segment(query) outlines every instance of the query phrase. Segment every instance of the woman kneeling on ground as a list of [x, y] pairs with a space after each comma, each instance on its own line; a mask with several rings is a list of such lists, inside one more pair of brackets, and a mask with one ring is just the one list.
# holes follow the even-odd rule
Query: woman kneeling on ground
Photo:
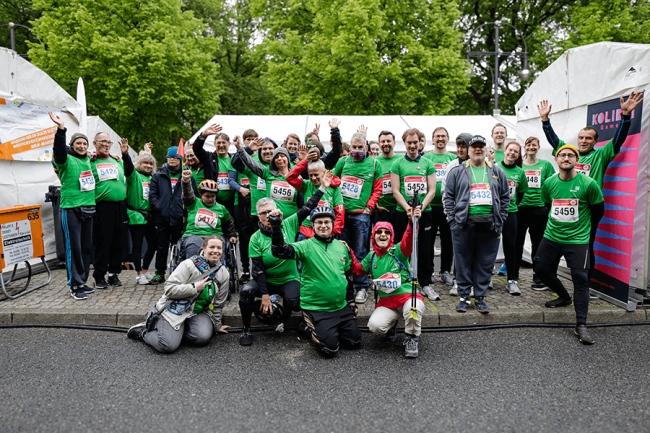
[[196, 255], [183, 261], [171, 275], [165, 284], [165, 293], [147, 315], [146, 321], [130, 328], [127, 334], [129, 338], [143, 341], [161, 353], [171, 353], [178, 349], [182, 341], [197, 346], [205, 346], [216, 332], [227, 333], [228, 326], [222, 326], [222, 310], [226, 303], [229, 290], [229, 273], [221, 261], [224, 245], [223, 237], [212, 235], [204, 239], [201, 251]]
[[421, 330], [422, 317], [425, 309], [424, 301], [420, 293], [416, 293], [416, 302], [417, 318], [411, 318], [412, 287], [410, 266], [409, 262], [413, 247], [413, 216], [421, 217], [420, 207], [408, 211], [409, 223], [401, 241], [398, 245], [394, 245], [394, 228], [389, 222], [379, 222], [373, 227], [372, 240], [373, 252], [367, 255], [360, 265], [354, 255], [350, 250], [352, 258], [352, 271], [354, 275], [362, 276], [370, 273], [378, 290], [379, 300], [374, 311], [369, 319], [368, 326], [371, 332], [384, 335], [388, 341], [394, 342], [397, 337], [396, 331], [399, 315], [403, 316], [405, 323], [405, 357], [414, 358], [418, 356], [418, 341]]

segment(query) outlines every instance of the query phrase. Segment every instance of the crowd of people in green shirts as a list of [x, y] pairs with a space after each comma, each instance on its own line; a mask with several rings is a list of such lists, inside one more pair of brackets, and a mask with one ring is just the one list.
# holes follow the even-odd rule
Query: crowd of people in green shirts
[[[181, 153], [175, 146], [168, 150], [167, 161], [157, 173], [150, 152], [142, 152], [134, 164], [128, 155], [128, 141], [121, 143], [122, 155], [109, 155], [101, 137], [95, 137], [96, 156], [88, 154], [88, 138], [76, 134], [66, 147], [64, 123], [52, 115], [59, 128], [55, 137], [54, 162], [62, 181], [62, 217], [68, 257], [68, 282], [74, 299], [84, 299], [94, 290], [86, 285], [93, 255], [95, 289], [121, 284], [114, 257], [124, 258], [125, 234], [130, 233], [138, 284], [165, 284], [165, 293], [145, 322], [130, 329], [129, 336], [147, 342], [161, 352], [175, 351], [182, 339], [193, 344], [205, 344], [213, 333], [227, 332], [219, 318], [228, 281], [223, 276], [223, 256], [228, 244], [238, 243], [242, 262], [240, 305], [243, 327], [239, 340], [244, 347], [252, 344], [251, 322], [252, 314], [281, 330], [292, 312], [303, 311], [303, 331], [323, 356], [334, 356], [340, 347], [359, 347], [361, 338], [355, 319], [358, 304], [366, 303], [373, 286], [376, 304], [368, 328], [394, 342], [399, 316], [405, 319], [405, 356], [416, 357], [425, 297], [432, 303], [441, 298], [434, 288], [434, 255], [440, 255], [439, 282], [450, 287], [449, 296], [459, 296], [458, 313], [466, 312], [473, 305], [480, 313], [490, 313], [486, 300], [500, 242], [506, 259], [500, 271], [507, 274], [507, 292], [516, 297], [523, 293], [518, 281], [526, 232], [531, 236], [535, 290], [553, 290], [559, 297], [547, 303], [549, 309], [576, 304], [577, 332], [582, 343], [594, 342], [586, 328], [588, 301], [588, 273], [593, 263], [593, 242], [598, 221], [604, 213], [602, 187], [604, 171], [625, 142], [631, 112], [643, 97], [634, 93], [625, 101], [621, 100], [622, 120], [615, 138], [596, 150], [597, 132], [592, 127], [581, 130], [577, 148], [558, 139], [549, 123], [550, 104], [543, 100], [539, 107], [546, 139], [553, 147], [558, 173], [551, 162], [538, 157], [540, 139], [531, 136], [522, 143], [507, 140], [507, 128], [500, 123], [492, 129], [492, 148], [481, 135], [458, 134], [455, 153], [447, 150], [449, 134], [443, 126], [432, 132], [433, 152], [424, 153], [425, 135], [417, 129], [407, 129], [402, 135], [407, 154], [395, 154], [395, 134], [384, 130], [377, 135], [378, 156], [373, 156], [363, 125], [344, 146], [336, 118], [329, 122], [331, 150], [328, 154], [320, 141], [318, 127], [303, 140], [293, 133], [280, 145], [250, 129], [231, 140], [218, 124], [209, 126]], [[556, 276], [560, 255], [565, 257], [574, 277], [574, 298], [570, 296]], [[169, 244], [178, 244], [183, 263], [182, 276], [166, 276]], [[417, 254], [417, 291], [413, 289], [412, 256]], [[191, 325], [181, 326], [191, 317], [203, 314], [210, 316]], [[205, 150], [206, 138], [214, 136], [215, 152]], [[155, 276], [147, 272], [155, 254]], [[147, 240], [148, 249], [142, 254], [142, 238]], [[162, 320], [172, 328], [157, 329]], [[440, 251], [435, 246], [435, 237], [440, 235]], [[237, 149], [234, 155], [227, 153], [231, 144]]]

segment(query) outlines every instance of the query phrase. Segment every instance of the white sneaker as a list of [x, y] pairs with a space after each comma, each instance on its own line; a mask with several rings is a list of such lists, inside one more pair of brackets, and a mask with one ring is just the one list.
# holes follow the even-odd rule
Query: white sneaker
[[285, 329], [283, 323], [279, 323], [276, 327], [275, 332], [283, 333]]
[[508, 293], [514, 296], [517, 296], [521, 295], [521, 291], [518, 287], [517, 281], [511, 280], [509, 280], [507, 286]]
[[153, 277], [149, 272], [145, 272], [147, 273], [141, 274], [149, 281], [150, 281], [154, 278]]
[[458, 286], [456, 281], [455, 278], [453, 282], [453, 286], [450, 290], [449, 294], [452, 296], [458, 296]]
[[441, 254], [441, 249], [437, 248], [434, 247], [434, 256], [440, 256]]
[[363, 304], [366, 302], [367, 298], [367, 291], [363, 289], [359, 289], [357, 293], [355, 299], [355, 303], [358, 304]]
[[136, 278], [136, 283], [140, 285], [147, 285], [149, 284], [149, 280], [146, 278], [145, 274], [141, 274], [143, 275], [138, 275]]
[[439, 301], [440, 297], [436, 292], [431, 285], [428, 285], [421, 287], [421, 293], [431, 301]]

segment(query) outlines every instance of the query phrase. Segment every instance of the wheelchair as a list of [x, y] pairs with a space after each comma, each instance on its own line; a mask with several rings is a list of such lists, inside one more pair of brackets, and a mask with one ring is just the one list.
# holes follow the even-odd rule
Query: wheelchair
[[[223, 258], [225, 259], [225, 264], [230, 276], [230, 286], [229, 284], [230, 293], [234, 293], [239, 292], [240, 287], [239, 276], [240, 268], [237, 249], [237, 244], [232, 244], [226, 238], [226, 248], [223, 254]], [[187, 257], [183, 257], [181, 245], [182, 244], [183, 236], [174, 244], [170, 245], [168, 257], [168, 265], [171, 274], [178, 266]]]

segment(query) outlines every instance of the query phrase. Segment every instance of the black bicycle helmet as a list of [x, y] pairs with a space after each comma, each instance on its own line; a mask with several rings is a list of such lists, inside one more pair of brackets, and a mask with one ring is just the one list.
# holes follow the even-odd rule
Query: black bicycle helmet
[[332, 221], [335, 221], [336, 217], [336, 215], [333, 209], [328, 206], [319, 206], [315, 208], [311, 212], [310, 216], [310, 220], [313, 221], [317, 218], [322, 217], [328, 217], [332, 219]]
[[271, 314], [267, 313], [265, 314], [260, 310], [261, 304], [261, 300], [257, 300], [255, 303], [254, 313], [256, 318], [262, 323], [270, 326], [274, 326], [281, 322], [283, 315], [283, 311], [281, 305], [277, 302], [271, 302], [273, 310]]

